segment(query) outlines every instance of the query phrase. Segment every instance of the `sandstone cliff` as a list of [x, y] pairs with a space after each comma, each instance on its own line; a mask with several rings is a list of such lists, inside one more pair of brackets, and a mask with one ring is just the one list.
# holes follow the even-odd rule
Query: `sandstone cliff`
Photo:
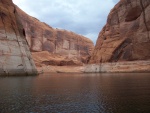
[[[64, 56], [69, 60], [78, 60], [84, 63], [86, 63], [94, 48], [94, 46], [93, 42], [89, 39], [85, 38], [84, 36], [78, 35], [72, 32], [64, 30], [59, 29], [55, 29], [46, 24], [42, 22], [41, 22], [35, 18], [28, 15], [16, 6], [16, 10], [23, 25], [25, 32], [26, 38], [32, 52], [40, 52], [36, 54], [44, 53], [41, 51], [48, 51], [49, 53], [58, 54]], [[48, 57], [50, 56], [45, 56]], [[46, 55], [48, 55], [47, 53]]]
[[0, 0], [0, 75], [18, 75], [23, 74], [25, 75], [36, 74], [36, 71], [34, 63], [31, 56], [30, 51], [27, 44], [24, 34], [23, 28], [19, 20], [18, 20], [14, 5], [13, 4], [11, 0]]
[[90, 60], [90, 63], [111, 62], [124, 61], [145, 60], [149, 60], [150, 58], [150, 0], [120, 0], [120, 2], [113, 8], [108, 16], [107, 22], [106, 24], [100, 33], [98, 37], [98, 38], [94, 51]]

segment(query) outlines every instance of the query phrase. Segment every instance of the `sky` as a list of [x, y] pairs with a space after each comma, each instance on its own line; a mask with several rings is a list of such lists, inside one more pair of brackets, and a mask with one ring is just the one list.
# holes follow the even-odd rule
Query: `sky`
[[24, 11], [28, 14], [34, 17], [35, 17], [41, 21], [46, 23], [54, 28], [64, 29], [75, 32], [76, 33], [84, 36], [91, 39], [94, 43], [95, 43], [98, 37], [98, 35], [100, 31], [106, 23], [107, 17], [110, 11], [119, 0], [13, 0], [14, 3]]

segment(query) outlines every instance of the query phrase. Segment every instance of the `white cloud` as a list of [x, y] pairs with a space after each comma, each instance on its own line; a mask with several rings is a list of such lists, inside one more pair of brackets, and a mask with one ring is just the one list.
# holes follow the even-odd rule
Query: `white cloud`
[[113, 7], [119, 0], [104, 0], [106, 1], [100, 0], [50, 0], [52, 1], [46, 0], [13, 0], [13, 2], [17, 5], [23, 10], [30, 15], [35, 17], [42, 21], [43, 21], [51, 26], [56, 28], [60, 28], [72, 31], [79, 34], [83, 35], [89, 38], [95, 42], [101, 29], [104, 25], [106, 22], [107, 16], [110, 11]]

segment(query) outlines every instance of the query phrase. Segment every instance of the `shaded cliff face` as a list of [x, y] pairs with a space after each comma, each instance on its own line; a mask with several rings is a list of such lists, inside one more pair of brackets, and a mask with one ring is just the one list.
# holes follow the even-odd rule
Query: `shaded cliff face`
[[78, 59], [84, 61], [82, 62], [86, 62], [87, 58], [91, 55], [93, 48], [94, 50], [94, 45], [92, 41], [80, 35], [74, 34], [76, 33], [70, 32], [65, 30], [55, 29], [46, 24], [42, 22], [41, 22], [35, 18], [28, 15], [16, 6], [17, 12], [25, 30], [25, 32], [26, 38], [30, 47], [30, 50], [33, 52], [37, 52], [48, 51], [49, 53], [58, 54], [68, 57], [70, 59]]
[[94, 51], [90, 60], [90, 63], [111, 62], [122, 61], [145, 60], [146, 60], [150, 59], [150, 0], [120, 0], [120, 1], [111, 11], [108, 17], [106, 25], [104, 27], [100, 33], [98, 38], [97, 41]]
[[15, 8], [11, 0], [0, 0], [0, 75], [15, 75], [20, 74], [36, 74], [36, 71], [34, 63], [31, 56], [30, 51], [26, 42], [26, 40], [23, 33], [24, 32], [20, 22], [19, 21], [16, 13]]

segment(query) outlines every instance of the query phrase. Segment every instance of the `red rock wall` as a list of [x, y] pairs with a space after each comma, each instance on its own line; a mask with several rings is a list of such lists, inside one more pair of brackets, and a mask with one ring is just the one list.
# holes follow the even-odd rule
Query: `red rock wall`
[[92, 41], [82, 36], [69, 31], [57, 29], [55, 29], [46, 24], [42, 22], [41, 22], [35, 18], [28, 15], [16, 6], [16, 9], [20, 19], [21, 20], [24, 27], [26, 38], [32, 52], [35, 52], [48, 51], [55, 54], [56, 53], [61, 55], [65, 55], [69, 58], [75, 58], [82, 59], [84, 63], [85, 61], [84, 60], [91, 55], [93, 48], [94, 50], [94, 45]]
[[108, 16], [107, 22], [100, 33], [99, 34], [96, 45], [94, 51], [90, 60], [90, 63], [110, 62], [125, 61], [142, 60], [146, 60], [150, 59], [150, 0], [120, 0], [120, 2], [113, 8]]
[[0, 0], [0, 75], [19, 75], [19, 76], [28, 74], [28, 75], [32, 74], [36, 74], [36, 71], [34, 63], [32, 59], [28, 45], [27, 45], [25, 37], [23, 33], [23, 29], [22, 25], [18, 19], [15, 10], [15, 8], [11, 0]]

